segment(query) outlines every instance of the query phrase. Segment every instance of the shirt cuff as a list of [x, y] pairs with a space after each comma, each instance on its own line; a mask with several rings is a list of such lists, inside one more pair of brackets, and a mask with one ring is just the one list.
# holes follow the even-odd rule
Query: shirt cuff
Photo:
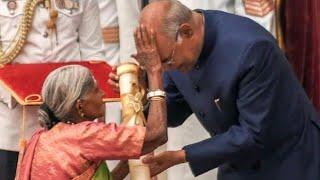
[[185, 150], [186, 156], [186, 160], [189, 164], [191, 170], [194, 176], [198, 176], [217, 167], [219, 165], [212, 165], [216, 163], [212, 163], [214, 162], [207, 163], [210, 161], [205, 161], [201, 160], [200, 156], [204, 157], [203, 156], [203, 151], [204, 147], [196, 144], [191, 144], [193, 145], [188, 145], [182, 148]]

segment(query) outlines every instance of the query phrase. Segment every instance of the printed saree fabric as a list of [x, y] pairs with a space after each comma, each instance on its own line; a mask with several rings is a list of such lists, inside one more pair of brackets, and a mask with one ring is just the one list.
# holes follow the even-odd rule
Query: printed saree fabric
[[36, 132], [32, 138], [28, 143], [20, 159], [16, 180], [37, 180], [70, 179], [85, 180], [94, 178], [99, 179], [103, 176], [109, 176], [108, 172], [104, 175], [103, 169], [107, 170], [106, 166], [101, 161], [108, 160], [138, 158], [141, 152], [145, 135], [145, 127], [132, 127], [118, 126], [115, 124], [107, 124], [87, 121], [75, 125], [71, 125], [63, 123], [59, 123], [48, 131], [43, 130]]

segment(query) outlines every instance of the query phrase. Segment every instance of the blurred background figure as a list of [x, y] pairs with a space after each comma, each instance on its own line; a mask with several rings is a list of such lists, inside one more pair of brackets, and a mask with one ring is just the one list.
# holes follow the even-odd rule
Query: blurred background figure
[[99, 0], [100, 16], [101, 26], [101, 30], [103, 37], [104, 45], [104, 49], [107, 61], [110, 65], [114, 65], [131, 60], [131, 55], [136, 52], [135, 47], [133, 36], [133, 33], [136, 27], [137, 27], [139, 14], [140, 14], [141, 4], [140, 0]]
[[238, 15], [246, 17], [252, 19], [264, 27], [274, 35], [275, 35], [275, 12], [274, 10], [275, 4], [273, 0], [213, 0], [215, 1], [207, 0], [196, 1], [194, 0], [180, 0], [183, 4], [192, 9], [203, 9], [218, 10]]

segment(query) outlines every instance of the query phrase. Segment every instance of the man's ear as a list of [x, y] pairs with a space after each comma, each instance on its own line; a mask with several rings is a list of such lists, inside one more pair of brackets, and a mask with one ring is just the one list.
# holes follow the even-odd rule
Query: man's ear
[[191, 26], [189, 25], [191, 24], [186, 23], [182, 23], [184, 24], [181, 24], [179, 28], [178, 33], [177, 41], [180, 42], [184, 39], [187, 39], [192, 37], [194, 33], [194, 32]]

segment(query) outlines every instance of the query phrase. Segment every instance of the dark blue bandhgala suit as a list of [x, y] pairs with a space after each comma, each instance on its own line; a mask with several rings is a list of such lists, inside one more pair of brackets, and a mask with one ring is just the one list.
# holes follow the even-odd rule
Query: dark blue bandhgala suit
[[193, 70], [187, 73], [172, 71], [164, 74], [165, 86], [168, 97], [168, 124], [173, 127], [181, 125], [191, 113], [195, 113], [201, 123], [211, 135], [211, 138], [184, 147], [187, 155], [187, 159], [194, 174], [199, 175], [214, 168], [219, 167], [218, 180], [320, 180], [320, 121], [317, 114], [290, 67], [283, 53], [278, 47], [274, 38], [265, 30], [257, 24], [249, 19], [217, 11], [203, 11], [205, 18], [205, 37], [203, 50], [198, 61]]

